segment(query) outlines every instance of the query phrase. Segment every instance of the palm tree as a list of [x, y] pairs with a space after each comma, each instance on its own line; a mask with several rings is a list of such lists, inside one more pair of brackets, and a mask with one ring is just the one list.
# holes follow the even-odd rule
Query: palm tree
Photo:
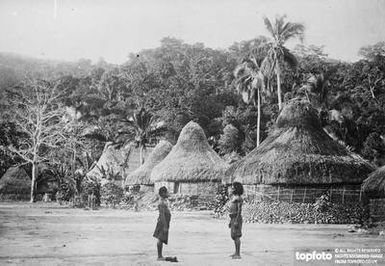
[[144, 155], [143, 153], [147, 145], [150, 141], [151, 137], [154, 137], [164, 130], [164, 127], [158, 123], [156, 123], [153, 115], [149, 112], [143, 108], [140, 108], [139, 111], [135, 112], [132, 117], [131, 117], [125, 121], [135, 132], [135, 141], [138, 145], [140, 150], [140, 164], [144, 164]]
[[243, 101], [248, 104], [252, 104], [257, 107], [257, 113], [258, 111], [257, 120], [257, 147], [259, 146], [260, 140], [260, 132], [261, 110], [261, 92], [264, 88], [264, 77], [261, 71], [258, 63], [255, 57], [251, 56], [250, 58], [244, 60], [241, 64], [237, 66], [234, 72], [235, 80], [235, 85], [237, 90], [242, 96]]
[[321, 109], [326, 109], [328, 104], [327, 102], [328, 90], [328, 86], [330, 85], [328, 73], [324, 74], [322, 73], [320, 74], [310, 74], [305, 83], [299, 90], [300, 93], [304, 93], [306, 96], [309, 102], [311, 102], [316, 108]]
[[275, 18], [274, 24], [266, 17], [264, 18], [264, 22], [267, 29], [271, 35], [273, 39], [269, 45], [269, 49], [268, 54], [261, 66], [261, 71], [264, 73], [270, 73], [275, 72], [277, 80], [277, 89], [279, 110], [283, 109], [282, 108], [281, 83], [281, 76], [282, 72], [281, 68], [284, 61], [291, 67], [296, 67], [298, 63], [295, 57], [284, 45], [288, 40], [294, 38], [298, 37], [302, 42], [304, 31], [304, 25], [299, 23], [285, 22], [286, 16], [279, 16]]

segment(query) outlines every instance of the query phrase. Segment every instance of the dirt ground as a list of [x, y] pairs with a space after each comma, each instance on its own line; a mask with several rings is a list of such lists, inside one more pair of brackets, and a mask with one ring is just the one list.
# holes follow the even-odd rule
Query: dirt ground
[[0, 265], [202, 265], [297, 265], [294, 256], [294, 248], [319, 251], [337, 248], [385, 248], [385, 237], [376, 235], [361, 235], [357, 233], [348, 233], [348, 225], [292, 225], [244, 224], [242, 242], [242, 260], [232, 260], [229, 256], [233, 251], [233, 244], [227, 227], [228, 221], [214, 219], [209, 212], [173, 212], [170, 230], [169, 245], [164, 247], [164, 256], [177, 256], [180, 263], [156, 262], [156, 242], [152, 236], [157, 216], [157, 212], [138, 212], [104, 209], [93, 211], [89, 210], [65, 208], [52, 204], [0, 203]]

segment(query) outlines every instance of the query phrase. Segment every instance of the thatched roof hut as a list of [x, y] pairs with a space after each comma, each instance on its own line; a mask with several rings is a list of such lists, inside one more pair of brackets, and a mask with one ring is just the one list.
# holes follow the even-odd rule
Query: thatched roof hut
[[130, 174], [125, 178], [125, 184], [128, 185], [144, 184], [147, 185], [153, 184], [150, 178], [151, 177], [151, 173], [154, 167], [162, 161], [169, 153], [173, 147], [171, 143], [165, 140], [161, 140], [155, 147], [143, 165], [142, 165]]
[[[117, 148], [113, 143], [107, 142], [102, 153], [102, 154], [97, 163], [87, 174], [88, 178], [89, 177], [103, 178], [103, 174], [101, 170], [109, 171], [114, 174], [119, 174], [120, 177], [126, 176], [135, 170], [140, 167], [140, 162], [139, 155], [140, 151], [136, 144], [131, 142], [122, 147]], [[146, 161], [148, 154], [152, 151], [152, 147], [147, 147], [144, 151], [144, 157]]]
[[255, 149], [242, 160], [233, 167], [233, 171], [228, 172], [232, 176], [232, 180], [240, 181], [246, 184], [264, 184], [268, 185], [281, 184], [297, 184], [302, 185], [309, 184], [313, 185], [342, 183], [345, 184], [360, 184], [373, 169], [372, 165], [337, 142], [332, 140], [323, 130], [316, 110], [306, 101], [299, 99], [293, 99], [284, 107], [276, 121], [276, 126], [269, 136]]
[[0, 197], [6, 197], [6, 195], [12, 195], [16, 199], [27, 199], [30, 195], [31, 183], [31, 179], [24, 169], [21, 167], [10, 167], [4, 174], [0, 180]]
[[385, 196], [385, 166], [382, 166], [370, 174], [368, 178], [364, 180], [363, 184], [362, 185], [362, 190], [365, 192], [373, 194], [373, 196]]
[[191, 121], [183, 128], [177, 142], [165, 159], [156, 166], [154, 168], [151, 175], [151, 179], [155, 182], [165, 181], [172, 182], [196, 182], [217, 181], [221, 181], [224, 176], [227, 165], [209, 145], [203, 129], [196, 123]]

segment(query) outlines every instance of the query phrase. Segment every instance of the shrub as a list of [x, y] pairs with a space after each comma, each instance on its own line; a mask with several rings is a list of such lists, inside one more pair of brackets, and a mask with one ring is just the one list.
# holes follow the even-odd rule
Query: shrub
[[101, 190], [101, 202], [106, 205], [108, 206], [112, 206], [114, 207], [120, 203], [123, 197], [123, 188], [112, 181], [108, 181], [102, 185]]
[[227, 208], [225, 207], [229, 200], [229, 198], [228, 189], [229, 185], [223, 185], [221, 184], [218, 188], [215, 198], [214, 210], [214, 214], [217, 216], [221, 216], [224, 215], [227, 210]]
[[322, 195], [318, 198], [314, 204], [314, 207], [316, 211], [321, 212], [325, 212], [331, 209], [332, 204], [330, 200], [330, 196], [326, 191], [326, 193]]
[[134, 193], [133, 193], [129, 191], [124, 191], [121, 201], [122, 204], [127, 207], [132, 207], [134, 205], [134, 201], [135, 197]]
[[95, 203], [96, 206], [100, 206], [101, 200], [101, 185], [97, 178], [91, 178], [89, 177], [85, 179], [82, 184], [82, 199], [84, 202], [88, 201], [88, 196], [94, 195]]
[[238, 152], [240, 145], [241, 147], [242, 140], [240, 136], [239, 130], [235, 127], [233, 125], [229, 124], [224, 128], [223, 133], [220, 137], [219, 142], [219, 149], [222, 154], [228, 154], [234, 151]]
[[76, 191], [75, 190], [74, 186], [69, 182], [65, 182], [61, 183], [56, 194], [56, 199], [60, 202], [64, 201], [68, 201], [74, 196]]

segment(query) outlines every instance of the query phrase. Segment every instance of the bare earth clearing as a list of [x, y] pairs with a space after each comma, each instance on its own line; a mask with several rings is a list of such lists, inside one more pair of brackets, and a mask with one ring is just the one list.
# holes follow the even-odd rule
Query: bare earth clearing
[[164, 256], [177, 256], [181, 263], [157, 262], [155, 240], [152, 236], [157, 216], [157, 212], [137, 212], [104, 209], [95, 211], [65, 208], [52, 204], [36, 204], [32, 206], [26, 203], [0, 203], [0, 265], [140, 265], [294, 265], [294, 248], [304, 248], [323, 250], [330, 248], [375, 248], [384, 247], [384, 238], [380, 236], [347, 233], [348, 225], [287, 225], [244, 224], [242, 241], [242, 260], [233, 261], [228, 257], [233, 251], [233, 243], [230, 238], [226, 220], [212, 219], [210, 212], [173, 212], [170, 233], [170, 244], [164, 248]]

